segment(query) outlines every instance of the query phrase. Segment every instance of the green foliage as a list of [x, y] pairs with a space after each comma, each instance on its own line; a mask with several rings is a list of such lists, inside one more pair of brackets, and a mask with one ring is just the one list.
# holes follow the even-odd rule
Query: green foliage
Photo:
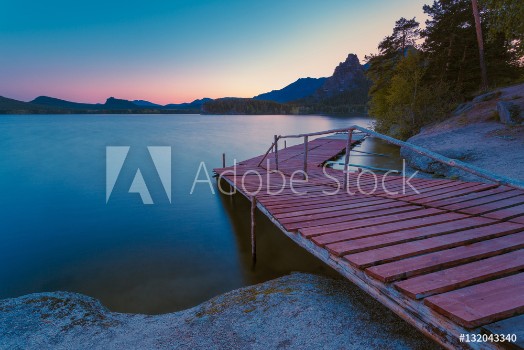
[[[426, 23], [426, 29], [421, 32], [424, 42], [422, 48], [427, 55], [429, 60], [428, 78], [437, 81], [445, 81], [457, 87], [464, 96], [469, 96], [476, 93], [481, 85], [480, 69], [478, 47], [473, 14], [470, 0], [442, 0], [434, 2], [432, 6], [424, 5], [424, 11], [430, 18]], [[500, 35], [493, 35], [490, 40], [485, 40], [484, 44], [485, 50], [485, 57], [490, 85], [495, 86], [507, 84], [519, 75], [516, 53], [512, 51], [508, 42]], [[490, 14], [482, 10], [481, 15], [482, 26], [485, 32], [490, 32]]]
[[397, 63], [390, 71], [388, 81], [381, 81], [381, 88], [373, 90], [369, 113], [377, 118], [377, 131], [390, 134], [403, 139], [410, 137], [423, 126], [434, 121], [442, 119], [456, 103], [453, 90], [447, 84], [439, 82], [428, 83], [424, 78], [428, 68], [422, 52], [412, 49], [405, 56], [400, 58]]
[[319, 99], [311, 98], [306, 98], [295, 102], [300, 106], [299, 113], [304, 114], [324, 113], [325, 114], [348, 114], [357, 112], [362, 113], [367, 113], [367, 104], [369, 100], [369, 96], [368, 95], [371, 82], [367, 79], [356, 80], [356, 87], [348, 91], [341, 92], [332, 96]]
[[443, 0], [434, 2], [433, 5], [424, 5], [423, 10], [430, 18], [426, 23], [426, 29], [421, 33], [424, 40], [422, 47], [429, 60], [428, 79], [435, 81], [444, 81], [452, 83], [465, 93], [477, 90], [480, 86], [480, 70], [478, 49], [473, 15], [470, 0]]
[[381, 41], [378, 46], [379, 50], [382, 55], [387, 54], [392, 54], [394, 55], [398, 52], [404, 53], [407, 48], [416, 46], [416, 41], [419, 37], [420, 32], [419, 25], [415, 18], [408, 20], [403, 17], [396, 21], [395, 24], [392, 35], [388, 36]]
[[[420, 30], [415, 19], [407, 20], [403, 18], [396, 22], [391, 35], [384, 38], [378, 46], [379, 54], [366, 57], [370, 66], [367, 74], [373, 83], [370, 89], [370, 114], [377, 119], [377, 130], [402, 138], [406, 138], [418, 132], [422, 126], [440, 120], [449, 114], [456, 104], [476, 94], [481, 84], [479, 56], [474, 19], [470, 0], [440, 0], [424, 6], [424, 11], [429, 17], [424, 30]], [[490, 33], [484, 43], [485, 58], [490, 85], [495, 86], [506, 85], [516, 81], [522, 76], [522, 53], [515, 49], [521, 42], [524, 25], [522, 18], [524, 3], [520, 0], [482, 0], [485, 9], [481, 11], [481, 21], [484, 32]], [[509, 10], [515, 11], [511, 14], [502, 13]], [[423, 39], [421, 46], [415, 45]]]
[[495, 40], [502, 34], [509, 46], [517, 52], [520, 56], [524, 55], [524, 2], [521, 0], [480, 0], [480, 3], [484, 10], [489, 25], [488, 40]]

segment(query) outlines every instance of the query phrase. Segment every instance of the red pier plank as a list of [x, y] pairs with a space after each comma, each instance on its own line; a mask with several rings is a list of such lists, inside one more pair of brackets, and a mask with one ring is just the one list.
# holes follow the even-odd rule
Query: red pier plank
[[372, 267], [366, 269], [366, 273], [375, 278], [383, 282], [391, 282], [410, 277], [423, 274], [485, 258], [524, 248], [524, 232], [487, 240], [467, 245], [417, 256]]
[[417, 241], [400, 244], [344, 256], [351, 264], [361, 269], [378, 264], [401, 259], [434, 251], [446, 249], [487, 239], [507, 235], [518, 232], [524, 231], [523, 225], [505, 222], [496, 224], [458, 232]]
[[510, 273], [516, 272], [524, 268], [524, 250], [518, 250], [509, 253], [477, 261], [467, 264], [424, 275], [411, 278], [407, 280], [396, 283], [395, 286], [410, 297], [416, 299], [424, 298], [435, 294], [439, 294], [464, 287], [497, 277], [501, 277]]
[[524, 272], [519, 274], [468, 287], [450, 292], [429, 297], [425, 299], [424, 303], [433, 309], [446, 316], [463, 326], [470, 329], [524, 313]]

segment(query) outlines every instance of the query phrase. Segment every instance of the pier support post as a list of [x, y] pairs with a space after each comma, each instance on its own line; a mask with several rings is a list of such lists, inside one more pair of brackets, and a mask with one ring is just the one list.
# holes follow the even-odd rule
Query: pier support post
[[230, 204], [233, 205], [235, 204], [235, 201], [234, 196], [235, 196], [234, 192], [235, 188], [234, 189], [233, 185], [230, 185], [230, 192], [231, 194], [229, 196]]
[[256, 234], [255, 230], [256, 226], [255, 215], [257, 204], [257, 200], [255, 196], [252, 196], [251, 201], [251, 249], [252, 261], [253, 267], [256, 263]]
[[226, 166], [226, 156], [224, 152], [222, 155], [222, 168], [225, 168]]
[[287, 140], [284, 140], [284, 148], [287, 148]]
[[353, 129], [348, 129], [348, 137], [346, 147], [345, 159], [344, 164], [344, 175], [345, 173], [344, 182], [344, 189], [347, 189], [349, 184], [348, 183], [349, 173], [348, 169], [350, 153], [352, 142]]
[[[234, 205], [235, 203], [235, 189], [233, 185], [231, 183], [230, 186], [230, 190], [231, 196], [230, 194], [229, 198], [231, 205]], [[233, 164], [234, 178], [233, 182], [236, 183], [236, 159], [233, 159]], [[223, 166], [225, 169], [225, 153], [223, 153]]]
[[276, 170], [279, 170], [278, 157], [278, 136], [276, 135], [274, 135], [274, 146], [275, 156]]
[[303, 164], [304, 178], [306, 181], [307, 177], [307, 167], [308, 149], [308, 135], [304, 136], [304, 160]]

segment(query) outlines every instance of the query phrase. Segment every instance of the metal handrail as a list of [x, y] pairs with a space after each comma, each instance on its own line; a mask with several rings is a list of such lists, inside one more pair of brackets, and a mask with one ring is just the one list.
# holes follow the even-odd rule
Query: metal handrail
[[[449, 158], [425, 148], [407, 142], [401, 141], [389, 136], [381, 134], [372, 130], [355, 125], [345, 128], [337, 129], [293, 135], [274, 135], [274, 142], [266, 154], [259, 163], [259, 166], [273, 147], [275, 148], [275, 154], [276, 168], [278, 171], [278, 140], [288, 138], [299, 138], [304, 137], [307, 148], [307, 139], [311, 136], [316, 136], [341, 132], [348, 132], [348, 140], [346, 146], [345, 166], [344, 171], [347, 171], [347, 165], [349, 162], [349, 158], [352, 136], [354, 131], [357, 130], [361, 132], [386, 141], [392, 144], [409, 149], [415, 152], [452, 167], [457, 168], [483, 178], [497, 183], [515, 188], [524, 190], [524, 181], [521, 181], [496, 174], [476, 166], [468, 164], [459, 160]], [[305, 152], [305, 158], [304, 163], [307, 164], [307, 152]], [[345, 178], [345, 185], [347, 185], [347, 175]], [[306, 165], [304, 171], [307, 173]]]

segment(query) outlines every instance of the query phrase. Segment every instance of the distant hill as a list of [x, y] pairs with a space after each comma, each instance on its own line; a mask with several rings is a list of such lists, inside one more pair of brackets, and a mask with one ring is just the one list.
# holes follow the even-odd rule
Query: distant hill
[[157, 107], [148, 105], [138, 105], [131, 101], [116, 98], [112, 97], [108, 98], [104, 104], [94, 104], [80, 103], [68, 101], [46, 96], [40, 96], [30, 102], [24, 102], [3, 97], [0, 97], [0, 114], [98, 114], [124, 114], [128, 113], [139, 114], [168, 114], [191, 113], [200, 113], [201, 105], [207, 100], [199, 100], [186, 104], [161, 106]]
[[256, 114], [266, 114], [270, 115], [283, 114], [294, 114], [299, 111], [292, 106], [287, 104], [282, 104], [272, 101], [266, 101], [247, 98], [222, 98], [206, 102], [202, 107], [202, 111], [207, 114], [245, 114], [249, 115]]
[[131, 102], [136, 105], [142, 107], [156, 108], [163, 109], [178, 109], [185, 110], [189, 109], [196, 110], [200, 110], [202, 106], [206, 102], [213, 100], [209, 98], [204, 98], [202, 99], [198, 99], [193, 101], [189, 103], [171, 104], [164, 105], [164, 106], [147, 101], [143, 100], [135, 100]]
[[145, 108], [144, 106], [140, 106], [130, 101], [121, 99], [117, 99], [113, 97], [108, 98], [104, 104], [94, 104], [78, 103], [45, 96], [39, 96], [30, 103], [41, 105], [50, 106], [69, 109], [88, 110], [132, 110]]
[[133, 100], [132, 103], [136, 105], [142, 107], [157, 108], [161, 108], [164, 106], [157, 104], [144, 100]]
[[259, 95], [254, 97], [254, 99], [259, 100], [263, 100], [272, 101], [276, 102], [283, 103], [289, 102], [297, 100], [310, 96], [318, 90], [325, 82], [328, 78], [301, 78], [294, 82], [279, 90], [272, 90], [271, 92], [265, 93]]
[[365, 69], [360, 63], [358, 57], [354, 54], [349, 54], [345, 61], [340, 63], [335, 69], [333, 75], [326, 80], [319, 90], [317, 90], [313, 96], [319, 99], [332, 97], [345, 92], [357, 90], [363, 88], [369, 88], [369, 83], [367, 78], [365, 75]]
[[104, 105], [104, 109], [119, 110], [128, 109], [132, 110], [137, 109], [142, 109], [147, 107], [138, 106], [132, 102], [127, 100], [114, 98], [115, 97], [111, 97], [106, 100], [106, 102]]
[[365, 74], [366, 67], [360, 64], [358, 57], [354, 54], [349, 54], [345, 61], [341, 63], [336, 67], [332, 76], [326, 79], [323, 85], [310, 96], [296, 102], [301, 105], [301, 113], [331, 113], [342, 114], [354, 112], [365, 112], [367, 108], [368, 94], [371, 83]]
[[365, 74], [365, 70], [369, 67], [360, 64], [358, 57], [354, 54], [349, 54], [344, 62], [341, 62], [335, 69], [333, 75], [327, 78], [302, 78], [280, 90], [276, 90], [253, 97], [257, 100], [261, 100], [272, 101], [282, 103], [290, 103], [294, 106], [298, 107], [301, 114], [320, 113], [326, 113], [343, 114], [355, 112], [365, 112], [367, 107], [369, 89], [371, 84]]
[[39, 96], [33, 100], [28, 103], [39, 105], [42, 106], [46, 106], [58, 108], [90, 110], [95, 109], [103, 109], [103, 104], [92, 104], [80, 103], [72, 102], [56, 98], [45, 96]]
[[20, 101], [0, 96], [0, 114], [52, 114], [61, 113], [61, 108], [58, 108], [50, 106], [41, 105], [25, 102]]
[[30, 102], [23, 102], [5, 98], [0, 99], [0, 113], [4, 114], [9, 113], [101, 113], [195, 113], [224, 114], [297, 114], [327, 113], [344, 114], [354, 112], [366, 112], [370, 82], [364, 74], [369, 65], [361, 65], [358, 57], [354, 54], [349, 54], [344, 62], [340, 63], [335, 69], [333, 75], [327, 78], [301, 78], [281, 89], [261, 94], [252, 98], [222, 98], [214, 100], [208, 98], [198, 99], [188, 103], [160, 105], [144, 100], [136, 100], [132, 101], [110, 97], [104, 103], [93, 104], [73, 102], [46, 96], [40, 96]]
[[201, 99], [197, 99], [190, 103], [172, 104], [168, 104], [164, 106], [164, 108], [169, 109], [193, 109], [200, 110], [205, 103], [207, 102], [214, 101], [210, 98], [205, 98]]
[[23, 102], [16, 100], [0, 96], [0, 110], [22, 109], [30, 109], [34, 107], [35, 106], [31, 104], [26, 102]]

